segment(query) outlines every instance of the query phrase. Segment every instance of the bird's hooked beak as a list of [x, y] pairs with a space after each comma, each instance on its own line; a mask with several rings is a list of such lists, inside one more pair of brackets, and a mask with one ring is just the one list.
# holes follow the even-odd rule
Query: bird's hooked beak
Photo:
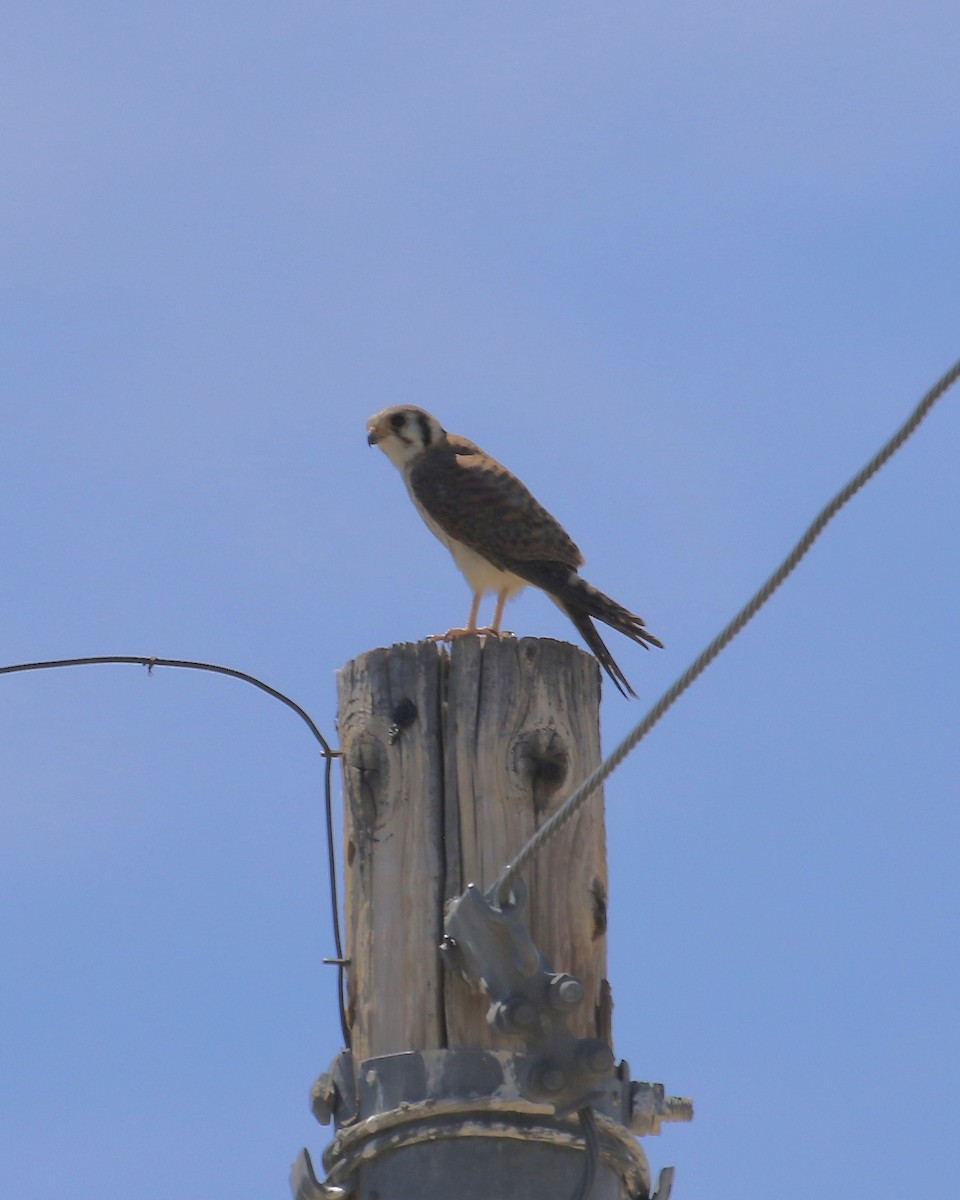
[[368, 445], [373, 446], [378, 444], [382, 439], [382, 434], [376, 426], [371, 426], [369, 430], [367, 439]]

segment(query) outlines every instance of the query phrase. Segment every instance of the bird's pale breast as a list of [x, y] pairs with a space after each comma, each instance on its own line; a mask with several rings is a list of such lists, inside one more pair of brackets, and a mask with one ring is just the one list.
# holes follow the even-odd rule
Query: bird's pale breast
[[457, 566], [475, 593], [500, 592], [506, 591], [511, 596], [527, 586], [527, 582], [514, 574], [500, 569], [479, 553], [447, 533], [429, 514], [408, 485], [411, 496], [418, 511], [428, 528], [450, 552]]

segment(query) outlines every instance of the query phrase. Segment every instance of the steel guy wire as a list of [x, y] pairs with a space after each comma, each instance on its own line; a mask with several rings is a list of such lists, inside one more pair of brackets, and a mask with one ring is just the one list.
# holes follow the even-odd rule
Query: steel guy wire
[[567, 824], [596, 790], [636, 747], [674, 703], [695, 681], [763, 606], [799, 564], [825, 527], [848, 501], [875, 475], [912, 435], [939, 399], [960, 377], [959, 359], [923, 397], [906, 420], [860, 471], [825, 505], [781, 564], [753, 596], [665, 693], [605, 761], [590, 774], [541, 828], [531, 837], [518, 854], [504, 869], [488, 893], [501, 906], [509, 901], [511, 885], [533, 856]]
[[350, 1047], [350, 1036], [346, 1017], [344, 995], [344, 959], [340, 926], [332, 809], [332, 761], [340, 753], [334, 750], [304, 708], [282, 692], [256, 677], [240, 670], [212, 663], [147, 656], [89, 656], [0, 666], [0, 675], [39, 670], [91, 665], [126, 664], [146, 666], [149, 674], [156, 667], [180, 668], [218, 674], [247, 683], [279, 701], [299, 716], [321, 746], [325, 761], [324, 784], [324, 809], [332, 926], [333, 930], [338, 978], [338, 1003], [340, 1023], [345, 1046]]

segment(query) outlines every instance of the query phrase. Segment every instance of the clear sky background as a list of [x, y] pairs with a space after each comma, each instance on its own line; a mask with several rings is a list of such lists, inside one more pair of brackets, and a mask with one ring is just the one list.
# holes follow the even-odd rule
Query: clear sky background
[[[601, 717], [611, 749], [773, 568], [823, 502], [863, 463], [960, 352], [960, 12], [954, 0], [678, 3], [113, 3], [10, 0], [2, 18], [1, 661], [112, 653], [204, 658], [256, 673], [297, 698], [333, 738], [336, 668], [364, 650], [441, 631], [467, 615], [468, 588], [410, 507], [395, 470], [365, 444], [364, 418], [387, 403], [417, 402], [509, 464], [566, 525], [587, 555], [587, 577], [645, 616], [668, 649], [648, 654], [613, 634], [610, 646], [642, 698], [630, 704], [607, 687]], [[677, 1165], [676, 1200], [956, 1197], [960, 894], [959, 393], [951, 393], [900, 455], [833, 525], [796, 576], [611, 781], [607, 790], [616, 1047], [635, 1073], [695, 1099], [697, 1119], [646, 1142], [653, 1167]], [[308, 1114], [308, 1086], [339, 1049], [322, 842], [320, 757], [297, 718], [253, 689], [220, 678], [112, 667], [0, 677], [0, 1193], [20, 1199], [287, 1197], [287, 1168], [304, 1143], [317, 1154], [330, 1138]], [[507, 625], [522, 635], [576, 636], [545, 598], [529, 593], [510, 606]]]

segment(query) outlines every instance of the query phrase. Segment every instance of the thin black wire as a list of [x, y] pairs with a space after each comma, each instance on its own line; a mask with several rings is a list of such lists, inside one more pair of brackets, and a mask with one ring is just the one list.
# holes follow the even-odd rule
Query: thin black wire
[[960, 378], [960, 364], [958, 360], [923, 397], [906, 420], [870, 460], [822, 509], [781, 564], [754, 595], [668, 690], [603, 763], [589, 775], [545, 824], [531, 837], [518, 854], [504, 869], [490, 891], [501, 905], [509, 901], [511, 884], [529, 861], [579, 810], [588, 798], [622, 762], [677, 700], [754, 616], [793, 571], [825, 527], [845, 504], [873, 477], [910, 437], [944, 393]]
[[340, 926], [332, 804], [332, 763], [338, 752], [334, 751], [313, 720], [302, 706], [280, 691], [258, 678], [237, 669], [200, 661], [134, 656], [89, 656], [0, 666], [0, 675], [39, 670], [91, 665], [120, 664], [146, 666], [150, 674], [155, 667], [168, 667], [202, 671], [226, 676], [247, 683], [279, 701], [299, 716], [321, 746], [325, 760], [324, 791], [324, 805], [332, 926], [336, 950], [338, 1005], [341, 1028], [345, 1046], [350, 1047], [350, 1036], [346, 1016], [344, 996], [344, 960]]
[[598, 1132], [595, 1113], [591, 1105], [586, 1105], [577, 1111], [585, 1145], [584, 1169], [574, 1200], [589, 1200], [593, 1191], [600, 1154]]

